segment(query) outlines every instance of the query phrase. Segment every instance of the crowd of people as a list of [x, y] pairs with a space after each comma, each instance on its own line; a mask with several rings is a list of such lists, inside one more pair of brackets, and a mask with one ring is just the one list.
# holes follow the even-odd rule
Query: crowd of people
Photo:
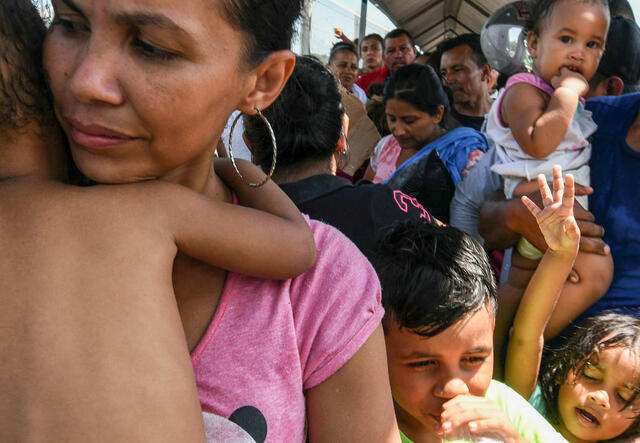
[[31, 0], [1, 0], [0, 17], [0, 241], [5, 255], [0, 264], [0, 441], [333, 442], [640, 442], [640, 147], [640, 31], [627, 0], [537, 0], [531, 4], [525, 33], [532, 66], [508, 77], [489, 66], [478, 35], [465, 34], [442, 42], [433, 53], [421, 54], [410, 33], [401, 29], [351, 42], [339, 29], [325, 67], [317, 58], [292, 54], [290, 40], [304, 0], [183, 0], [177, 9], [173, 1], [53, 0], [54, 19], [46, 26]]

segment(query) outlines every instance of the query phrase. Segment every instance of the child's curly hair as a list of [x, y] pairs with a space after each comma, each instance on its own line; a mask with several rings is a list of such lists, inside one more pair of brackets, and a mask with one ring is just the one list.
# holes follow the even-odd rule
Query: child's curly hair
[[[595, 358], [604, 350], [610, 348], [622, 347], [630, 349], [634, 354], [640, 356], [640, 319], [632, 316], [615, 313], [604, 313], [591, 318], [582, 326], [572, 334], [562, 348], [552, 354], [545, 362], [541, 371], [540, 384], [547, 417], [553, 424], [559, 425], [561, 420], [558, 405], [558, 397], [560, 388], [570, 373], [581, 374], [586, 365]], [[640, 413], [632, 424], [622, 436], [636, 435], [640, 430]], [[640, 392], [638, 388], [622, 409], [630, 407], [637, 399]]]
[[18, 130], [33, 121], [43, 125], [51, 116], [51, 97], [42, 65], [42, 46], [47, 31], [44, 23], [35, 6], [28, 0], [1, 0], [0, 5], [0, 130]]

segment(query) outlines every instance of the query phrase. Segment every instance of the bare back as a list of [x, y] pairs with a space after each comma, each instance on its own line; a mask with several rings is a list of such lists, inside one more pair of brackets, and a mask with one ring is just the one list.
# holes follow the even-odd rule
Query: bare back
[[139, 202], [140, 196], [131, 186], [80, 188], [39, 180], [14, 179], [0, 182], [0, 247], [4, 256], [0, 263], [0, 363], [0, 441], [130, 442], [145, 441], [198, 441], [203, 439], [201, 416], [192, 368], [171, 282], [172, 265], [177, 250], [173, 237], [156, 221], [157, 215]]

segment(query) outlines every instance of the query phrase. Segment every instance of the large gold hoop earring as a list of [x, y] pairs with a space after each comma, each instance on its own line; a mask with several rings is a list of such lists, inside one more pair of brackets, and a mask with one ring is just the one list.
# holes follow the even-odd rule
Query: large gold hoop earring
[[271, 125], [258, 108], [256, 106], [255, 111], [265, 124], [271, 138], [273, 154], [271, 168], [264, 180], [258, 183], [254, 183], [247, 180], [245, 178], [241, 173], [238, 168], [233, 155], [233, 150], [232, 139], [234, 130], [239, 118], [243, 116], [243, 114], [239, 113], [234, 120], [230, 129], [228, 151], [229, 157], [235, 170], [238, 175], [244, 183], [251, 187], [262, 187], [272, 176], [276, 166], [277, 152], [277, 145], [275, 135]]

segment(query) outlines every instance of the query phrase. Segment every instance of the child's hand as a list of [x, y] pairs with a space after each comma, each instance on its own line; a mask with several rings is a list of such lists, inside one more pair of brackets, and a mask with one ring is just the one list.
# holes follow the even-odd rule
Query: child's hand
[[576, 92], [579, 97], [586, 95], [589, 90], [589, 85], [583, 74], [571, 70], [566, 67], [562, 67], [558, 73], [551, 79], [551, 85], [556, 89], [562, 87], [568, 88]]
[[463, 439], [475, 436], [494, 436], [507, 443], [512, 443], [524, 441], [518, 432], [517, 428], [511, 421], [503, 409], [495, 402], [486, 398], [469, 395], [458, 395], [443, 405], [443, 411], [441, 415], [441, 425], [439, 433], [445, 437], [454, 438], [462, 437]]
[[580, 232], [573, 214], [574, 192], [574, 180], [572, 175], [567, 175], [563, 184], [561, 167], [556, 165], [553, 169], [553, 195], [543, 175], [538, 176], [538, 182], [543, 203], [543, 210], [526, 196], [522, 196], [522, 202], [536, 219], [539, 227], [550, 250], [556, 252], [569, 252], [573, 254], [577, 253], [580, 237]]
[[344, 36], [344, 34], [341, 28], [337, 27], [334, 27], [334, 34], [335, 38], [342, 40]]

